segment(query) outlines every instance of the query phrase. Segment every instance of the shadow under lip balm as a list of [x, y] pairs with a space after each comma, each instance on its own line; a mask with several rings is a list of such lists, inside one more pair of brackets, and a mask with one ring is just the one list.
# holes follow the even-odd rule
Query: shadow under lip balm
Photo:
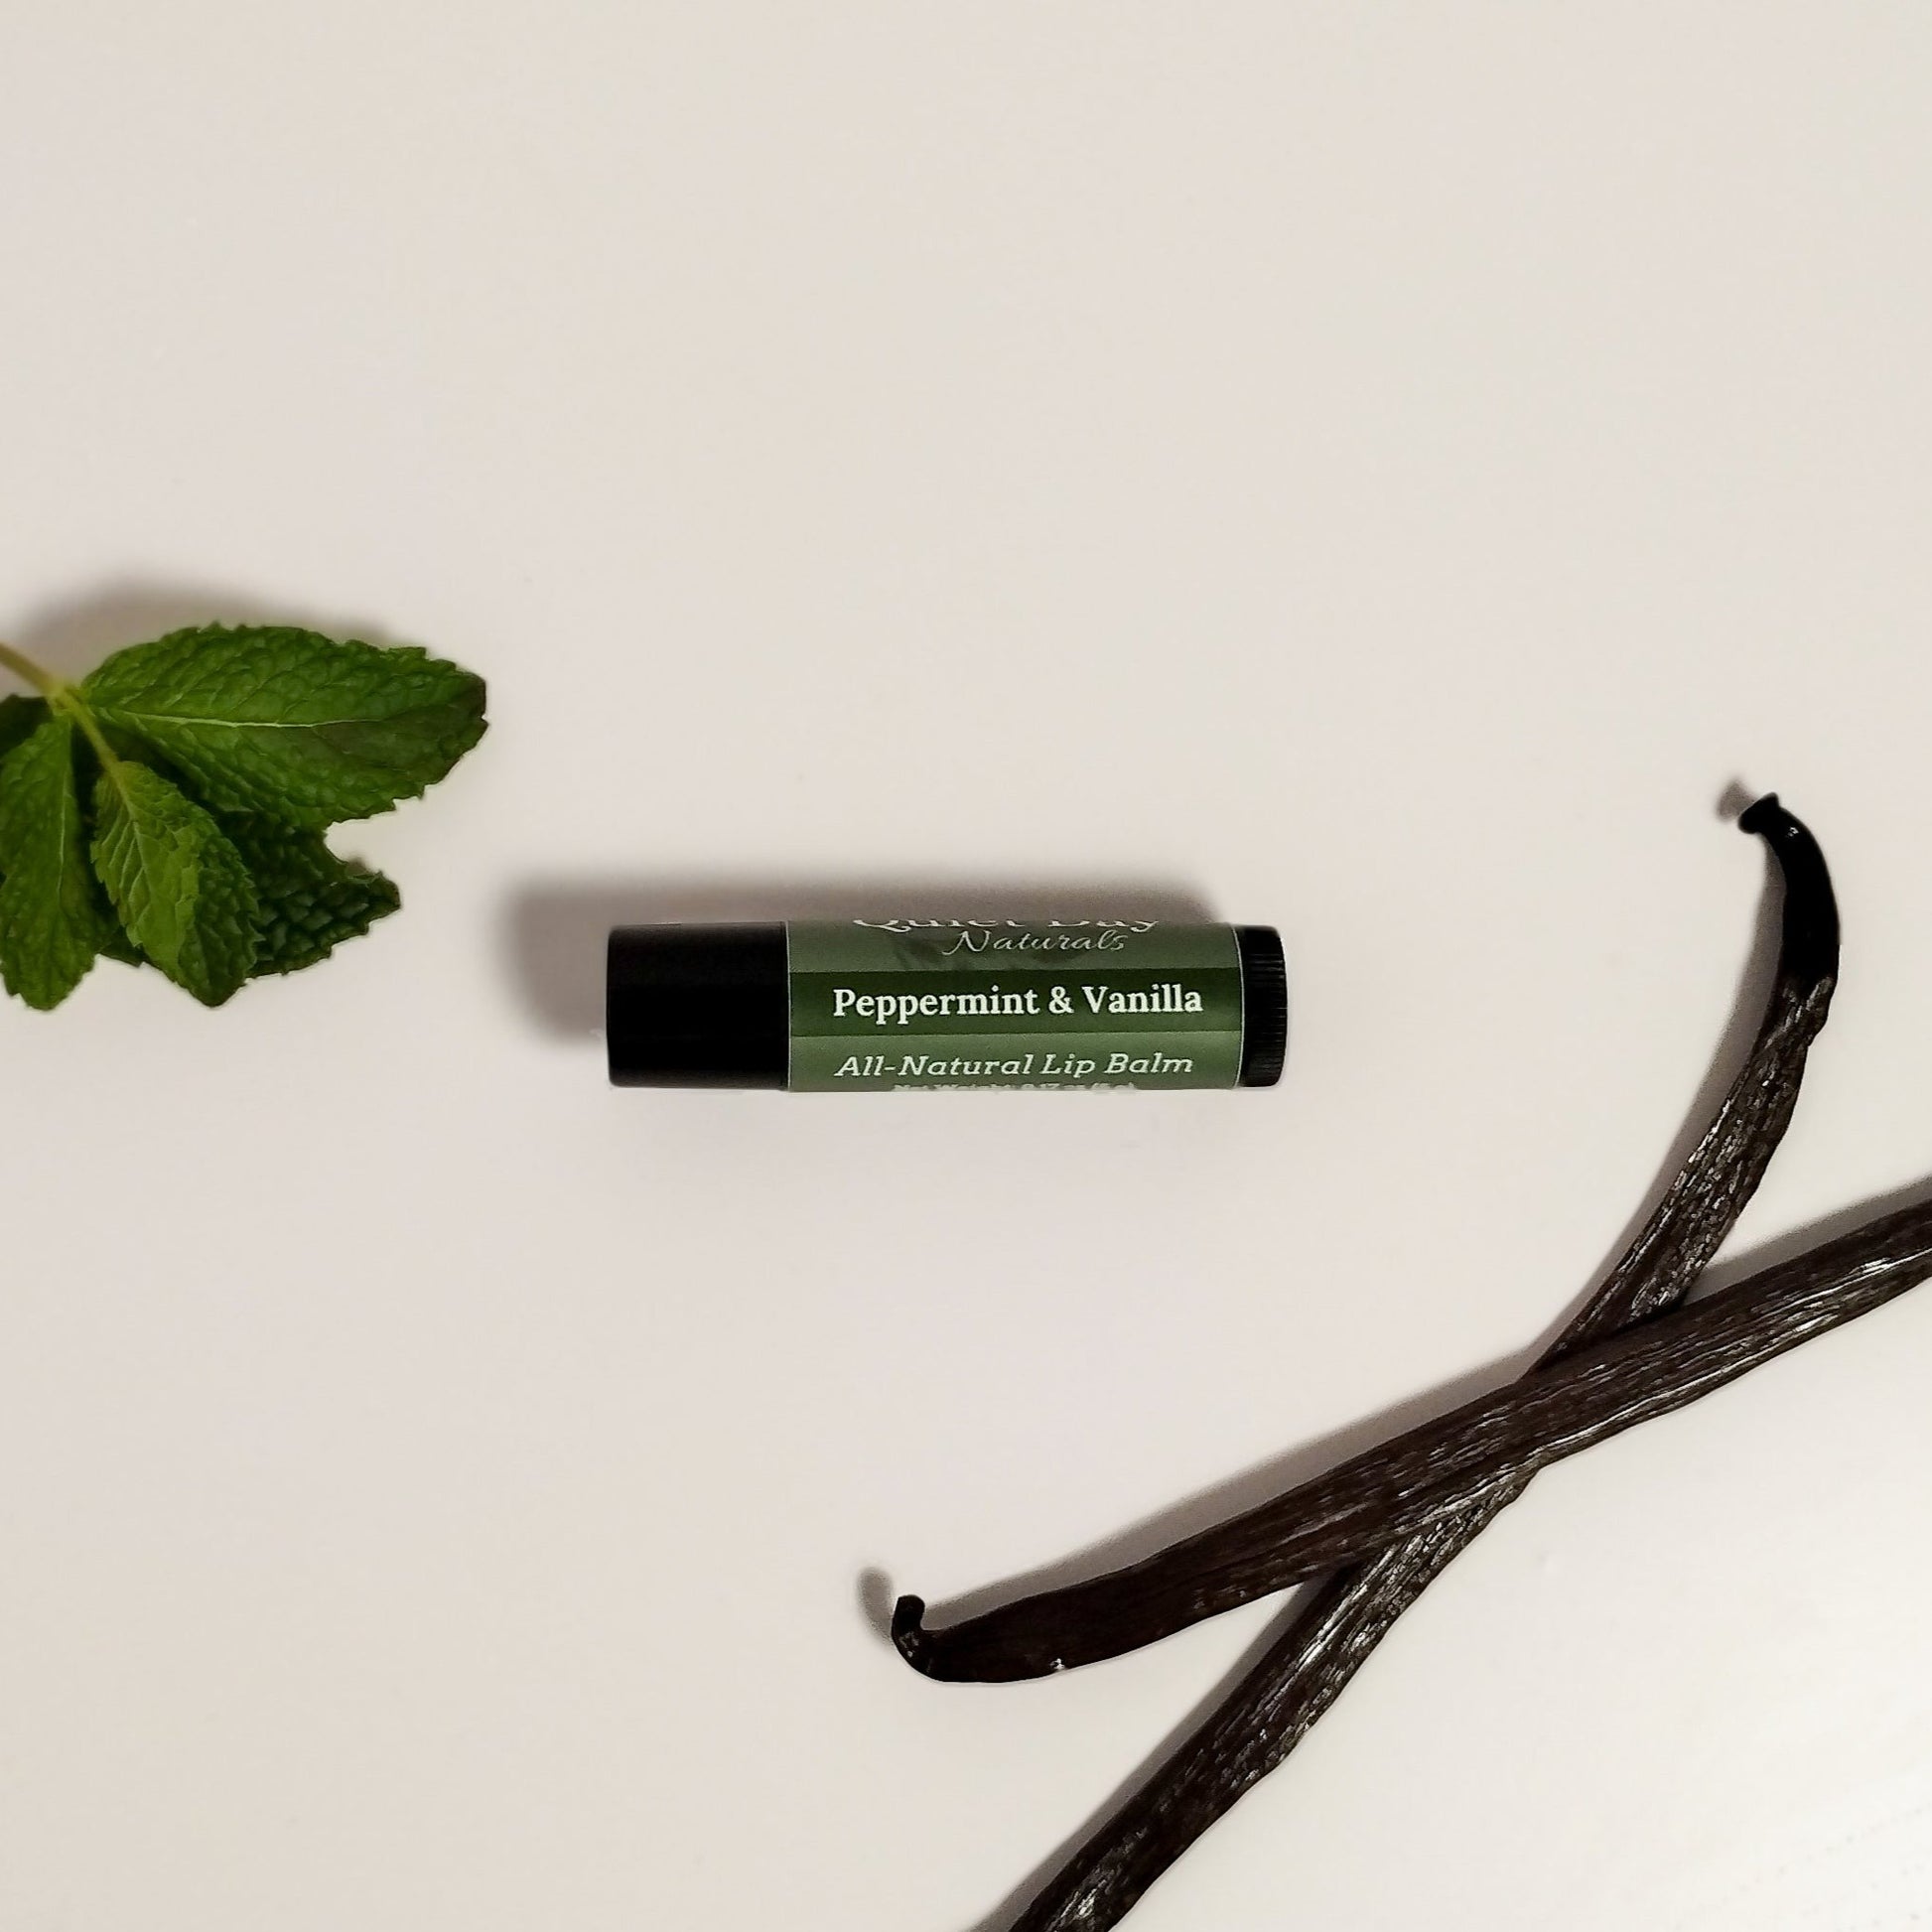
[[624, 1086], [766, 1088], [830, 1092], [954, 1088], [1175, 1089], [1273, 1085], [1281, 1075], [1288, 1036], [1285, 968], [1279, 935], [1269, 926], [1142, 920], [883, 919], [727, 924], [663, 924], [616, 928], [610, 935], [607, 976], [607, 1037], [611, 1080]]

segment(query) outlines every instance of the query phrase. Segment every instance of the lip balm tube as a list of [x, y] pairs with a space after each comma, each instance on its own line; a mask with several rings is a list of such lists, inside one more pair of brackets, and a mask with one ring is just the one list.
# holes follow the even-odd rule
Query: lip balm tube
[[623, 1086], [767, 1088], [824, 1093], [953, 1088], [1162, 1089], [1272, 1086], [1281, 1076], [1287, 1041], [1287, 995], [1282, 943], [1273, 927], [1139, 919], [1028, 920], [883, 918], [729, 924], [659, 924], [617, 928], [610, 935], [607, 976], [607, 1038], [611, 1081]]

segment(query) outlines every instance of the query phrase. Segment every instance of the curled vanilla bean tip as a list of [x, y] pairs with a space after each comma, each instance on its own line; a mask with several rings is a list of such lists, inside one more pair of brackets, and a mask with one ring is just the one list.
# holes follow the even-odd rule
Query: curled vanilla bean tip
[[1755, 800], [1738, 818], [1739, 829], [1763, 839], [1775, 858], [1785, 883], [1780, 953], [1780, 968], [1801, 980], [1817, 982], [1836, 977], [1840, 939], [1836, 903], [1822, 852], [1807, 827], [1784, 807], [1773, 791]]
[[927, 1672], [930, 1658], [930, 1636], [920, 1625], [927, 1605], [919, 1596], [908, 1594], [897, 1597], [891, 1620], [891, 1640], [907, 1663], [921, 1672]]

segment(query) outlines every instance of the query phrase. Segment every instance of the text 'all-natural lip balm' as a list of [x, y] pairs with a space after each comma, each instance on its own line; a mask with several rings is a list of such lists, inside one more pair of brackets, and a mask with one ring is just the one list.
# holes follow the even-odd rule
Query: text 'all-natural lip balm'
[[884, 918], [730, 924], [663, 924], [616, 928], [609, 938], [606, 1029], [611, 1078], [617, 1085], [779, 1088], [825, 1092], [951, 1088], [1175, 1089], [1273, 1085], [1282, 1073], [1288, 1030], [1285, 967], [1279, 935], [1272, 927], [1133, 919], [1034, 920]]

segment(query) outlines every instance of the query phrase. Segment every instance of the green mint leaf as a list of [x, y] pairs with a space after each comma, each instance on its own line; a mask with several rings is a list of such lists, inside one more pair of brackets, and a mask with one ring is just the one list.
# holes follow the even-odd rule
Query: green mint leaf
[[124, 930], [110, 905], [103, 903], [101, 928], [98, 937], [98, 949], [101, 956], [132, 966], [138, 967], [149, 963]]
[[0, 975], [9, 991], [37, 1010], [53, 1010], [72, 992], [94, 962], [109, 924], [88, 860], [73, 757], [73, 724], [67, 716], [48, 717], [0, 765]]
[[400, 907], [400, 893], [394, 884], [381, 874], [336, 856], [319, 833], [256, 816], [223, 818], [220, 823], [249, 870], [258, 898], [258, 952], [252, 975], [293, 973], [326, 957], [340, 942], [366, 933], [371, 923]]
[[49, 716], [49, 708], [45, 699], [13, 694], [0, 700], [0, 759], [36, 732]]
[[285, 626], [236, 627], [213, 625], [185, 630], [118, 652], [101, 664], [81, 685], [81, 696], [104, 727], [131, 735], [170, 763], [211, 808], [315, 829], [383, 811], [441, 778], [483, 733], [483, 680], [413, 647], [383, 648]]
[[[103, 957], [137, 967], [148, 964], [144, 955], [128, 936], [96, 876], [94, 896], [99, 915], [98, 950]], [[78, 794], [84, 800], [93, 800], [101, 768], [97, 756], [76, 721], [74, 744]], [[92, 816], [90, 811], [83, 818], [83, 840], [88, 846], [91, 869]]]
[[101, 775], [95, 789], [94, 867], [128, 936], [154, 964], [206, 1005], [221, 1005], [248, 978], [257, 957], [257, 898], [242, 857], [211, 816], [160, 773], [138, 763], [119, 761]]

